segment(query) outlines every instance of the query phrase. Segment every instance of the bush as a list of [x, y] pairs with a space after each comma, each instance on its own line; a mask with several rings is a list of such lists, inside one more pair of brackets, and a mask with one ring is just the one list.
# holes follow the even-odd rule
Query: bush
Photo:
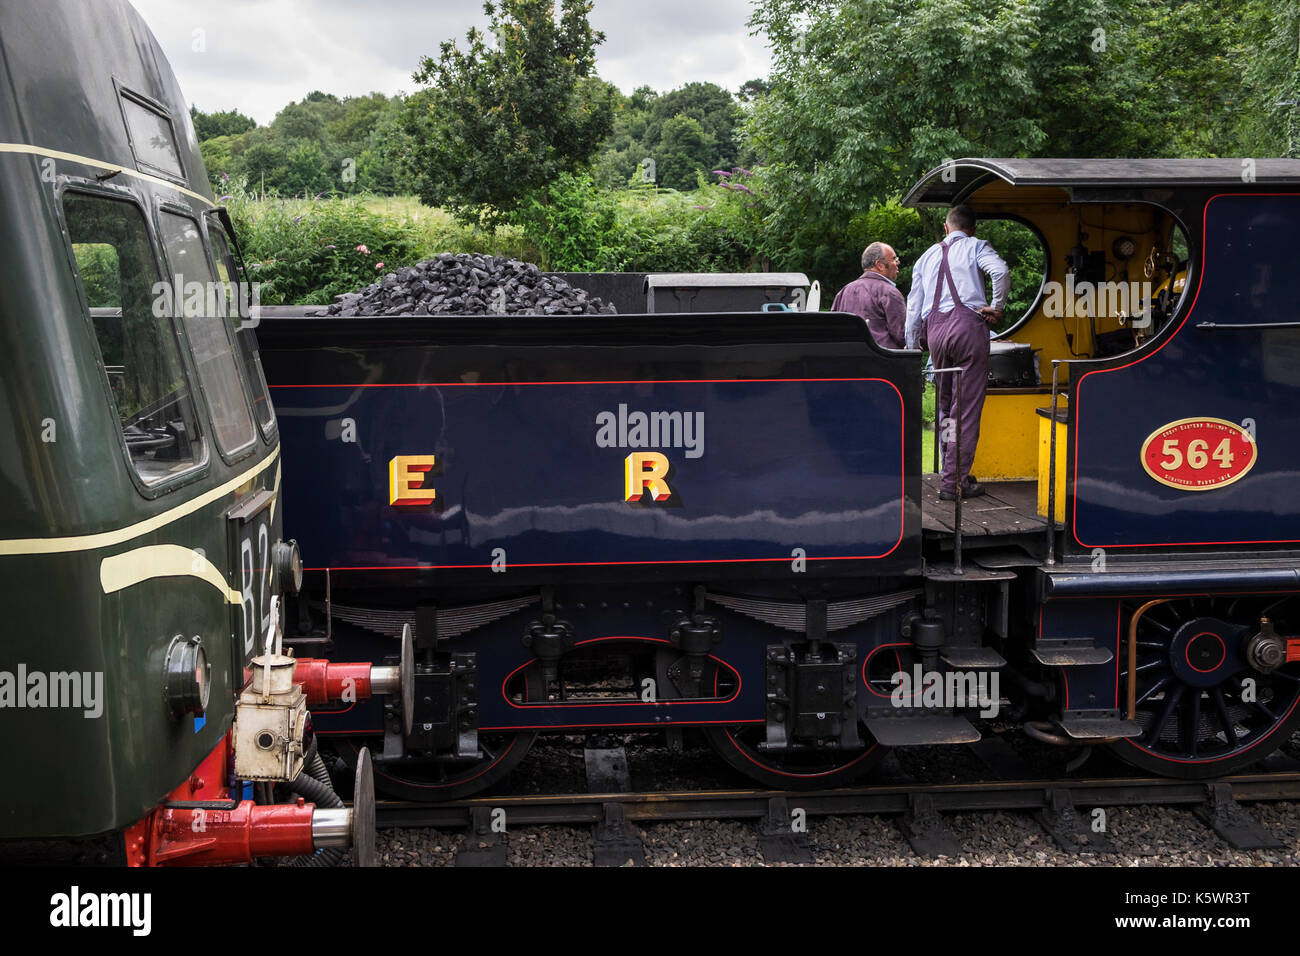
[[238, 185], [226, 199], [247, 262], [250, 280], [261, 283], [261, 302], [266, 305], [291, 304], [328, 304], [336, 295], [358, 290], [392, 269], [420, 261], [416, 232], [406, 223], [394, 223], [366, 209], [362, 202], [354, 198], [317, 201], [272, 200], [256, 202]]
[[328, 304], [338, 294], [359, 290], [393, 269], [425, 260], [441, 252], [470, 252], [536, 261], [539, 253], [518, 228], [508, 227], [492, 231], [458, 224], [442, 211], [425, 207], [412, 197], [356, 197], [307, 200], [256, 199], [240, 181], [224, 186], [230, 191], [223, 199], [231, 213], [252, 281], [261, 282], [261, 303], [268, 305], [291, 304]]
[[524, 198], [509, 218], [542, 253], [542, 267], [547, 270], [568, 272], [613, 271], [617, 269], [617, 254], [614, 241], [617, 202], [613, 194], [596, 186], [589, 174], [563, 173], [550, 185]]
[[758, 246], [762, 232], [760, 207], [749, 171], [733, 170], [720, 177], [723, 182], [709, 184], [700, 179], [696, 191], [684, 194], [669, 190], [633, 189], [624, 191], [618, 207], [615, 230], [611, 237], [611, 258], [622, 272], [740, 272], [766, 270], [767, 264]]

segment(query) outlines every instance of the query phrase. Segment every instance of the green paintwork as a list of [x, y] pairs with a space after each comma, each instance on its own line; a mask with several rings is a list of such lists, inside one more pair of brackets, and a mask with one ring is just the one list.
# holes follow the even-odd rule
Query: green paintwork
[[[104, 714], [88, 720], [80, 710], [0, 708], [5, 767], [0, 773], [0, 838], [84, 836], [118, 830], [136, 821], [180, 784], [229, 728], [245, 660], [243, 610], [197, 576], [152, 578], [113, 594], [104, 594], [99, 574], [103, 558], [150, 545], [171, 544], [202, 550], [234, 589], [241, 589], [237, 542], [226, 513], [259, 489], [274, 489], [279, 462], [191, 513], [121, 543], [58, 554], [5, 554], [3, 541], [87, 535], [123, 528], [177, 509], [276, 456], [279, 438], [262, 436], [240, 460], [224, 461], [209, 438], [206, 464], [179, 482], [145, 490], [128, 462], [92, 326], [81, 298], [61, 220], [60, 197], [68, 187], [86, 187], [133, 199], [145, 212], [157, 247], [157, 205], [162, 200], [201, 213], [209, 206], [173, 185], [120, 173], [98, 182], [106, 170], [74, 160], [0, 151], [0, 502], [0, 671], [103, 671]], [[5, 0], [0, 12], [0, 141], [82, 156], [136, 170], [114, 82], [152, 99], [171, 112], [188, 181], [184, 187], [213, 201], [183, 96], [159, 46], [138, 14], [122, 0]], [[201, 635], [213, 672], [207, 724], [195, 734], [193, 718], [171, 719], [163, 697], [163, 655], [174, 636]], [[199, 392], [199, 418], [212, 433], [205, 403]], [[268, 541], [279, 540], [278, 507]], [[185, 357], [191, 385], [197, 381], [189, 356]], [[259, 595], [258, 617], [265, 613], [266, 595]], [[43, 441], [52, 420], [56, 441]]]

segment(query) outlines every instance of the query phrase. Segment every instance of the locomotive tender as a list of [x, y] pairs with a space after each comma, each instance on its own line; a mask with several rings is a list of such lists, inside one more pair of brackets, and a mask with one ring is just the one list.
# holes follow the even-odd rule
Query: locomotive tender
[[1038, 300], [994, 348], [1029, 361], [992, 383], [975, 470], [990, 492], [981, 500], [943, 502], [922, 467], [922, 375], [917, 353], [878, 349], [859, 317], [824, 313], [738, 314], [732, 310], [587, 317], [312, 317], [307, 309], [274, 309], [258, 333], [284, 444], [285, 524], [310, 557], [293, 642], [376, 662], [392, 659], [404, 631], [415, 635], [413, 714], [389, 696], [317, 713], [316, 729], [345, 755], [369, 741], [381, 790], [420, 801], [461, 797], [501, 781], [540, 733], [662, 732], [671, 746], [700, 731], [728, 763], [771, 787], [824, 787], [856, 778], [893, 746], [971, 742], [981, 735], [972, 718], [997, 714], [1047, 744], [1107, 746], [1129, 763], [1165, 775], [1207, 778], [1247, 766], [1286, 741], [1300, 720], [1300, 506], [1289, 488], [1300, 468], [1300, 330], [1289, 309], [1285, 282], [1300, 266], [1287, 226], [1300, 216], [1300, 162], [1281, 160], [969, 160], [931, 170], [904, 199], [911, 206], [971, 205], [981, 217], [1018, 219], [1041, 238], [1047, 265]]
[[[161, 50], [139, 15], [124, 0], [13, 0], [0, 7], [0, 246], [7, 256], [0, 294], [0, 567], [6, 620], [0, 627], [0, 733], [10, 770], [0, 776], [0, 860], [145, 864], [227, 863], [353, 846], [364, 861], [373, 842], [373, 797], [363, 755], [354, 810], [333, 795], [306, 733], [308, 703], [325, 691], [325, 668], [299, 665], [268, 637], [280, 629], [280, 602], [302, 579], [296, 545], [282, 539], [280, 439], [239, 291], [237, 248], [227, 215], [215, 204], [183, 96]], [[400, 686], [400, 673], [353, 668], [364, 689]], [[287, 783], [312, 802], [274, 803], [270, 783]], [[261, 782], [261, 800], [239, 799], [248, 779]]]

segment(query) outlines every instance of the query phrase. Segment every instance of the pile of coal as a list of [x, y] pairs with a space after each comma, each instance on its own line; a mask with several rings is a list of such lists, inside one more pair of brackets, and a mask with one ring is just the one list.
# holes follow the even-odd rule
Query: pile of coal
[[614, 307], [557, 277], [542, 272], [536, 265], [508, 258], [479, 255], [443, 253], [430, 260], [396, 270], [361, 291], [338, 296], [334, 304], [313, 314], [347, 317], [434, 315], [487, 315], [498, 314], [569, 315], [615, 313]]

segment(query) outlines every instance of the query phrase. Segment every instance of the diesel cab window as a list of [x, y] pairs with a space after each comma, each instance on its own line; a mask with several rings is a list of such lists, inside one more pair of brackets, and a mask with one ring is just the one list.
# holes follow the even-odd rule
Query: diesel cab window
[[225, 290], [216, 280], [208, 263], [197, 221], [165, 210], [160, 213], [161, 234], [170, 268], [173, 307], [181, 316], [192, 351], [201, 389], [206, 397], [218, 446], [228, 456], [246, 448], [254, 441], [254, 429], [231, 343], [231, 331], [239, 319], [228, 314]]
[[64, 197], [63, 205], [78, 277], [85, 295], [130, 461], [143, 482], [153, 484], [196, 465], [204, 459], [202, 440], [172, 318], [168, 311], [156, 308], [156, 289], [160, 278], [143, 215], [136, 206], [120, 200], [69, 191]]

